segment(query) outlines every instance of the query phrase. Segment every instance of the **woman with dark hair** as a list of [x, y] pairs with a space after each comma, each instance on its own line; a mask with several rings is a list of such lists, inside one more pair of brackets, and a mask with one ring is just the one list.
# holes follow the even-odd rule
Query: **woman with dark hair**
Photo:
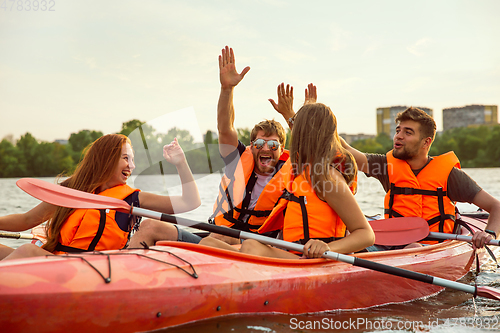
[[[41, 248], [33, 244], [25, 244], [16, 249], [0, 245], [0, 258], [9, 259], [71, 252], [96, 251], [139, 247], [141, 242], [151, 245], [161, 239], [182, 239], [181, 233], [186, 233], [167, 223], [149, 219], [142, 222], [136, 217], [111, 210], [74, 209], [56, 206], [43, 202], [24, 214], [13, 214], [0, 217], [0, 230], [23, 231], [34, 227], [48, 220], [46, 227], [47, 241]], [[185, 212], [197, 208], [200, 204], [198, 189], [183, 152], [176, 139], [170, 144], [163, 147], [163, 155], [166, 160], [176, 166], [182, 183], [182, 196], [166, 196], [145, 192], [129, 187], [126, 182], [134, 169], [134, 154], [130, 141], [126, 136], [118, 134], [109, 134], [98, 139], [85, 149], [83, 158], [72, 175], [60, 184], [76, 190], [122, 199], [132, 205], [169, 214]], [[131, 230], [136, 230], [134, 236], [130, 237]]]
[[[373, 244], [375, 237], [373, 232], [356, 201], [353, 194], [356, 187], [357, 166], [352, 155], [342, 147], [337, 131], [337, 121], [329, 107], [320, 103], [304, 104], [291, 121], [293, 122], [292, 137], [290, 152], [291, 171], [286, 180], [284, 194], [259, 232], [268, 232], [274, 230], [282, 230], [283, 240], [304, 244], [304, 255], [309, 258], [318, 258], [326, 251], [349, 253], [361, 250]], [[254, 240], [244, 240], [240, 251], [263, 256], [294, 259], [299, 257], [296, 254], [263, 244]], [[346, 236], [346, 229], [350, 232]]]

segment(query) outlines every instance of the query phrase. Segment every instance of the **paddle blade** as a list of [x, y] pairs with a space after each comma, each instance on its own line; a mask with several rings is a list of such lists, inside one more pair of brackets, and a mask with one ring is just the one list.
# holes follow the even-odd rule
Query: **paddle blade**
[[491, 287], [485, 286], [478, 286], [477, 289], [477, 295], [483, 297], [500, 301], [500, 290]]
[[425, 219], [418, 217], [398, 217], [389, 219], [373, 220], [369, 221], [370, 224], [375, 234], [375, 244], [391, 246], [404, 245], [419, 241], [428, 236], [429, 231], [429, 227]]
[[88, 193], [76, 190], [44, 181], [39, 179], [27, 178], [23, 178], [16, 181], [17, 186], [30, 195], [42, 201], [58, 206], [71, 208], [90, 209], [116, 209], [129, 212], [130, 207], [125, 201], [114, 198]]

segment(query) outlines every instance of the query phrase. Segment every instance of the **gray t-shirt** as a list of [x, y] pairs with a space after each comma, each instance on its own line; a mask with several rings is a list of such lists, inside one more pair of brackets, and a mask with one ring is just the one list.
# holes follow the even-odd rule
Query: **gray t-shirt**
[[[454, 167], [448, 176], [447, 185], [447, 195], [449, 199], [455, 202], [464, 202], [471, 203], [478, 192], [480, 192], [482, 189], [473, 179], [462, 170]], [[369, 174], [365, 174], [369, 177], [374, 177], [380, 181], [386, 193], [390, 189], [390, 185], [387, 167], [387, 159], [386, 155], [376, 154], [365, 154], [368, 160]], [[429, 156], [429, 160], [423, 168], [416, 170], [412, 170], [416, 176], [432, 159]]]

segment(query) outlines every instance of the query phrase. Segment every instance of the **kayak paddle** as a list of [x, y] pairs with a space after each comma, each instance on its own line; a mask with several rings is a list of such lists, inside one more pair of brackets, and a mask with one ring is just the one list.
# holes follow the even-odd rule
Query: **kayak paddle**
[[[457, 240], [461, 241], [472, 242], [472, 236], [468, 236], [455, 234], [442, 233], [436, 232], [429, 232], [428, 236], [436, 239], [449, 240]], [[500, 240], [493, 239], [489, 241], [485, 244], [500, 246]]]
[[[265, 244], [303, 253], [304, 245], [272, 238], [261, 235], [229, 228], [191, 220], [145, 209], [130, 206], [125, 201], [121, 200], [79, 191], [36, 179], [24, 178], [17, 181], [17, 185], [27, 193], [38, 199], [55, 205], [72, 208], [97, 209], [113, 209], [131, 214], [150, 218], [212, 232], [240, 239], [253, 239]], [[357, 266], [422, 282], [450, 288], [492, 299], [500, 300], [500, 290], [485, 286], [473, 286], [412, 271], [334, 252], [327, 251], [321, 257], [351, 264]]]
[[[145, 210], [137, 207], [130, 207], [125, 201], [114, 198], [96, 195], [45, 182], [38, 179], [24, 178], [17, 181], [16, 184], [27, 193], [40, 200], [59, 206], [84, 209], [112, 209], [136, 215], [150, 217], [156, 219], [162, 219], [155, 215], [154, 217], [140, 214], [146, 214]], [[415, 217], [397, 217], [395, 218], [370, 221], [376, 237], [376, 244], [389, 246], [398, 245], [403, 245], [418, 241], [426, 237], [428, 233], [428, 225], [423, 218]], [[218, 233], [214, 230], [200, 229], [206, 231]], [[207, 228], [207, 223], [203, 223], [203, 227]], [[200, 222], [192, 221], [195, 224]], [[132, 213], [132, 209], [137, 214]]]
[[[404, 245], [421, 240], [427, 237], [443, 240], [454, 240], [472, 242], [472, 236], [435, 232], [430, 232], [428, 224], [423, 218], [417, 217], [400, 217], [398, 218], [372, 220], [368, 221], [375, 233], [376, 237], [375, 244], [382, 245]], [[485, 244], [500, 246], [500, 240], [493, 239]], [[396, 226], [390, 225], [396, 223], [400, 223], [403, 225]], [[404, 219], [404, 221], [397, 221], [397, 219]]]
[[0, 238], [5, 238], [22, 239], [26, 239], [31, 240], [36, 239], [34, 236], [34, 235], [26, 233], [8, 232], [0, 231]]
[[396, 217], [396, 218], [373, 220], [368, 221], [372, 228], [375, 234], [375, 244], [380, 245], [394, 246], [399, 245], [405, 245], [422, 240], [423, 238], [427, 237], [429, 230], [429, 226], [425, 219], [418, 217]]

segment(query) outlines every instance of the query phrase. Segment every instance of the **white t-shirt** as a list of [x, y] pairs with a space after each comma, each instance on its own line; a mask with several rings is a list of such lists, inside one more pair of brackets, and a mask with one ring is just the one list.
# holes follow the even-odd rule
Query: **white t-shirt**
[[[251, 195], [249, 204], [248, 209], [254, 209], [258, 200], [258, 199], [267, 183], [271, 180], [273, 176], [271, 175], [266, 176], [257, 174], [254, 174], [258, 177], [257, 178], [256, 182], [250, 194]], [[249, 215], [244, 215], [241, 220], [245, 221], [246, 223], [247, 219], [248, 221]]]
[[251, 209], [255, 208], [258, 199], [262, 192], [264, 188], [272, 178], [272, 175], [265, 176], [263, 175], [256, 174], [257, 178], [256, 182], [251, 192], [251, 197], [249, 205], [249, 207], [247, 208]]

